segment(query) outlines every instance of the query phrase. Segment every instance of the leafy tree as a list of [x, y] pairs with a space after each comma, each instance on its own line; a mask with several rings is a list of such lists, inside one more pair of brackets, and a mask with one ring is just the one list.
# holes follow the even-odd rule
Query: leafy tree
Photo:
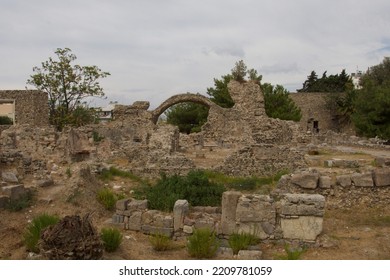
[[49, 98], [49, 102], [50, 122], [60, 130], [65, 124], [71, 124], [72, 114], [77, 108], [80, 108], [82, 100], [91, 96], [104, 96], [103, 88], [100, 86], [99, 79], [104, 78], [111, 74], [104, 72], [96, 66], [81, 66], [76, 64], [71, 65], [77, 58], [69, 48], [58, 48], [55, 52], [57, 60], [50, 57], [49, 60], [41, 63], [41, 67], [33, 67], [34, 74], [27, 80], [27, 84], [34, 85], [37, 89], [47, 93]]
[[361, 81], [362, 85], [362, 89], [357, 94], [356, 99], [354, 102], [354, 112], [352, 115], [352, 119], [358, 133], [364, 136], [371, 137], [377, 136], [384, 139], [390, 139], [390, 58], [385, 58], [381, 64], [369, 68], [366, 74], [364, 74]]
[[346, 74], [345, 70], [344, 68], [340, 74], [332, 75], [328, 76], [326, 70], [323, 74], [321, 78], [318, 77], [315, 71], [312, 71], [310, 75], [309, 75], [304, 83], [302, 88], [297, 90], [299, 92], [344, 92], [348, 90], [353, 88], [353, 84], [350, 76]]
[[207, 93], [210, 97], [211, 101], [212, 101], [220, 106], [224, 108], [230, 108], [234, 106], [234, 102], [231, 97], [228, 90], [228, 85], [231, 80], [233, 80], [233, 76], [230, 74], [229, 74], [222, 76], [221, 79], [214, 79], [214, 87], [207, 88]]
[[300, 108], [296, 106], [295, 102], [291, 98], [289, 93], [283, 86], [279, 85], [273, 86], [268, 83], [264, 83], [261, 87], [264, 93], [265, 109], [267, 116], [274, 118], [278, 118], [284, 120], [288, 120], [299, 121], [302, 116]]
[[235, 63], [235, 67], [231, 70], [231, 72], [233, 79], [239, 82], [243, 82], [245, 81], [245, 77], [247, 73], [247, 67], [243, 61], [244, 60], [241, 60]]
[[178, 104], [170, 108], [165, 114], [167, 117], [167, 122], [174, 125], [178, 126], [180, 132], [190, 134], [188, 133], [200, 132], [202, 126], [207, 120], [208, 112], [208, 108], [202, 105], [194, 103], [184, 103]]

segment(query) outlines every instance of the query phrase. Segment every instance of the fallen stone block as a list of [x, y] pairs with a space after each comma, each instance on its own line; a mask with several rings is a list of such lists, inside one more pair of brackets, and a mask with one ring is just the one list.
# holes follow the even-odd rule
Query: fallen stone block
[[364, 174], [359, 173], [355, 173], [351, 175], [351, 179], [355, 186], [360, 187], [373, 187], [374, 185], [373, 178], [371, 173], [362, 173]]
[[317, 194], [285, 194], [282, 198], [277, 204], [278, 214], [284, 216], [318, 216], [322, 217], [324, 215], [325, 203], [325, 197], [321, 195]]
[[130, 230], [139, 231], [141, 230], [142, 222], [142, 212], [138, 211], [134, 212], [133, 211], [132, 215], [128, 217], [128, 229]]
[[132, 211], [139, 210], [146, 210], [148, 207], [148, 200], [130, 200], [127, 205], [127, 209]]
[[16, 200], [27, 194], [28, 190], [27, 190], [23, 187], [25, 186], [21, 184], [19, 185], [8, 186], [2, 187], [2, 191], [4, 194], [9, 196], [10, 200]]
[[161, 234], [165, 235], [169, 237], [172, 237], [174, 232], [174, 229], [172, 228], [168, 228], [158, 227], [147, 225], [142, 225], [141, 227], [141, 231], [146, 234]]
[[37, 187], [49, 187], [54, 185], [54, 183], [53, 179], [49, 178], [45, 179], [39, 180], [36, 182]]
[[382, 169], [374, 169], [372, 173], [375, 186], [380, 187], [386, 186], [390, 186], [390, 169], [388, 168], [384, 168]]

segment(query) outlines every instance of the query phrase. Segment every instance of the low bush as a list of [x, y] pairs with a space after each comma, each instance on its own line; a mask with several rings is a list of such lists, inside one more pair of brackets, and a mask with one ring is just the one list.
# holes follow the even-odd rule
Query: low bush
[[51, 225], [53, 225], [59, 222], [59, 217], [51, 215], [45, 213], [36, 217], [32, 220], [31, 224], [29, 224], [23, 236], [25, 246], [26, 246], [28, 250], [36, 253], [40, 252], [37, 246], [41, 235], [41, 232], [47, 227]]
[[248, 249], [249, 246], [254, 245], [258, 243], [258, 239], [254, 234], [241, 232], [242, 233], [234, 233], [230, 235], [228, 242], [229, 246], [233, 249], [233, 254], [237, 255], [240, 250], [244, 250]]
[[219, 241], [214, 232], [207, 228], [199, 228], [194, 231], [192, 236], [188, 237], [187, 249], [190, 256], [196, 258], [204, 259], [205, 258], [212, 258], [216, 253], [219, 247]]
[[301, 258], [302, 254], [306, 252], [307, 249], [303, 247], [291, 248], [290, 245], [287, 244], [286, 243], [284, 247], [286, 255], [279, 256], [278, 258], [282, 260], [298, 260]]
[[135, 175], [130, 172], [121, 170], [113, 166], [108, 169], [104, 169], [100, 174], [99, 178], [102, 180], [107, 181], [113, 180], [114, 177], [128, 178], [134, 181], [138, 182], [143, 183], [143, 180], [139, 177]]
[[169, 250], [172, 246], [171, 242], [172, 243], [171, 239], [167, 236], [163, 234], [159, 233], [158, 233], [151, 235], [149, 238], [150, 243], [151, 243], [154, 250], [159, 251], [164, 251]]
[[103, 228], [101, 231], [101, 238], [103, 242], [105, 250], [108, 252], [115, 252], [121, 243], [123, 237], [121, 233], [118, 229], [112, 228]]
[[178, 176], [180, 175], [167, 176], [163, 174], [156, 184], [157, 185], [151, 186], [147, 185], [137, 191], [136, 194], [137, 198], [142, 199], [148, 199], [150, 208], [163, 211], [172, 211], [175, 202], [179, 199], [185, 199], [193, 206], [217, 206], [221, 204], [222, 193], [226, 190], [223, 186], [219, 184], [211, 182], [204, 171], [197, 170], [195, 171], [190, 171], [187, 176]]

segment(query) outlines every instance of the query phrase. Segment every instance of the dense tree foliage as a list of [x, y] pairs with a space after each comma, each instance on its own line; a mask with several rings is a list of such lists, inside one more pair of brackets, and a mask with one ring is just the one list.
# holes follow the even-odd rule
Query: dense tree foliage
[[41, 67], [33, 67], [35, 74], [31, 75], [27, 83], [48, 94], [49, 102], [50, 122], [55, 125], [60, 129], [67, 124], [72, 124], [75, 119], [79, 120], [82, 113], [84, 121], [88, 118], [87, 113], [92, 113], [87, 110], [83, 110], [82, 102], [86, 97], [95, 96], [104, 96], [103, 88], [100, 86], [99, 79], [106, 77], [111, 74], [104, 72], [96, 66], [81, 66], [76, 64], [72, 64], [77, 58], [68, 47], [63, 49], [58, 48], [55, 52], [57, 60], [50, 57], [49, 60], [41, 63]]
[[267, 115], [272, 118], [278, 118], [284, 120], [288, 120], [299, 121], [302, 116], [300, 108], [296, 106], [295, 102], [291, 98], [289, 93], [283, 86], [279, 85], [273, 86], [269, 83], [265, 83], [261, 85], [261, 87], [264, 94], [265, 110]]
[[304, 83], [302, 88], [297, 90], [299, 92], [344, 92], [348, 90], [353, 88], [351, 77], [347, 75], [345, 70], [343, 69], [341, 73], [339, 74], [327, 76], [327, 71], [324, 72], [321, 78], [318, 77], [315, 71], [312, 71], [310, 75], [309, 75]]
[[377, 136], [381, 138], [389, 140], [390, 138], [390, 58], [386, 57], [381, 64], [369, 68], [366, 74], [364, 74], [361, 81], [362, 89], [358, 91], [354, 103], [354, 110], [352, 117], [353, 122], [359, 134], [369, 137], [373, 137]]
[[208, 108], [202, 105], [188, 102], [189, 103], [181, 103], [174, 106], [169, 109], [165, 113], [167, 119], [167, 123], [169, 123], [178, 126], [180, 132], [190, 134], [188, 133], [200, 132], [202, 126], [207, 120], [208, 112]]

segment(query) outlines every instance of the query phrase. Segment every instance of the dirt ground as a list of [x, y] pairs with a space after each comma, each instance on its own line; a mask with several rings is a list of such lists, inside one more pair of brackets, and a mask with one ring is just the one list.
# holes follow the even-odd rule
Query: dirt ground
[[[324, 218], [323, 231], [316, 243], [308, 244], [306, 250], [300, 258], [310, 260], [390, 260], [390, 205], [381, 206], [369, 205], [357, 205], [347, 209], [326, 209]], [[92, 193], [85, 193], [81, 203], [73, 203], [66, 200], [63, 195], [68, 191], [63, 177], [55, 179], [56, 183], [53, 187], [35, 189], [34, 201], [33, 205], [18, 212], [11, 212], [7, 210], [0, 210], [0, 259], [22, 260], [27, 259], [29, 254], [23, 243], [23, 234], [29, 222], [35, 216], [41, 213], [55, 214], [61, 217], [66, 215], [83, 214], [92, 212], [93, 223], [99, 230], [106, 225], [105, 222], [112, 216], [112, 212], [105, 210], [99, 205], [94, 197], [90, 197]], [[123, 259], [136, 260], [171, 259], [191, 259], [186, 250], [186, 239], [173, 241], [172, 250], [161, 252], [154, 251], [147, 235], [137, 232], [121, 230], [124, 238], [120, 247], [115, 253], [104, 253], [104, 259], [110, 259], [119, 260]], [[267, 241], [257, 245], [262, 250], [264, 259], [276, 259], [285, 254], [284, 244], [276, 241]], [[110, 183], [113, 186], [129, 185], [125, 180], [121, 179]], [[357, 151], [349, 150], [347, 152], [356, 155]], [[371, 155], [368, 150], [363, 156]], [[328, 153], [323, 157], [331, 157]], [[346, 153], [345, 149], [341, 152]]]

